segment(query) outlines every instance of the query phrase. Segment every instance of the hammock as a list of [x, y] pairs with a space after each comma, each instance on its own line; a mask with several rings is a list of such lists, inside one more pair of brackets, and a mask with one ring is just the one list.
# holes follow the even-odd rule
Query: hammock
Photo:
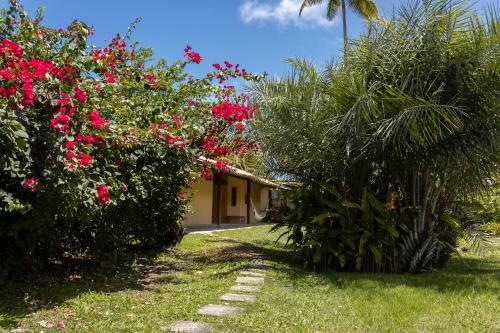
[[253, 210], [254, 211], [254, 215], [257, 222], [260, 222], [266, 218], [266, 217], [269, 210], [267, 205], [266, 208], [263, 213], [259, 213], [255, 207], [254, 203], [253, 202], [252, 198], [250, 198], [250, 202]]

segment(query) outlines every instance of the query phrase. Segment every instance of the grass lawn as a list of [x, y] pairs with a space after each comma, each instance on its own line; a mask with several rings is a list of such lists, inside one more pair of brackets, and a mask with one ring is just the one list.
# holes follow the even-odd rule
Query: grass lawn
[[[275, 242], [277, 234], [269, 234], [269, 225], [254, 228], [217, 232], [210, 235], [188, 235], [179, 247], [168, 251], [154, 259], [131, 259], [131, 264], [116, 270], [82, 268], [72, 271], [56, 272], [50, 277], [40, 277], [34, 281], [13, 283], [0, 291], [0, 332], [10, 332], [22, 322], [25, 332], [50, 332], [60, 330], [55, 326], [49, 330], [44, 324], [64, 321], [67, 332], [161, 332], [166, 325], [177, 320], [197, 320], [216, 323], [218, 332], [500, 332], [500, 239], [492, 239], [492, 248], [480, 257], [470, 255], [452, 260], [446, 270], [437, 273], [417, 275], [395, 275], [318, 272], [303, 269], [299, 261], [280, 243]], [[214, 318], [197, 315], [197, 309], [209, 303], [217, 304], [219, 296], [229, 291], [239, 272], [251, 259], [248, 253], [251, 248], [262, 251], [270, 262], [271, 269], [266, 273], [266, 282], [255, 303], [245, 306], [248, 311], [232, 317]]]

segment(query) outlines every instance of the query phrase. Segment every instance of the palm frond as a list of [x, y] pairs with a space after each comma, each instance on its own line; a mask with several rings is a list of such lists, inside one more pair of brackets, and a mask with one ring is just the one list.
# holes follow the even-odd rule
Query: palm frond
[[374, 1], [372, 0], [348, 0], [349, 7], [356, 13], [360, 16], [366, 20], [373, 20], [377, 18], [378, 16], [378, 10], [376, 5]]
[[323, 0], [304, 0], [301, 5], [301, 6], [299, 10], [299, 16], [300, 16], [303, 10], [307, 7], [309, 7], [323, 3]]

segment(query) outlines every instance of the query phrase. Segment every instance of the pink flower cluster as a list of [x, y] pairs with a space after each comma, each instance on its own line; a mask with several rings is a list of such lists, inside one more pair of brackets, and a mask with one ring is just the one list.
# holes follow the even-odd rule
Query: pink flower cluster
[[54, 118], [50, 120], [50, 127], [53, 129], [63, 133], [69, 133], [69, 125], [72, 121], [70, 117], [64, 114], [59, 114]]
[[226, 60], [223, 68], [219, 63], [215, 63], [212, 65], [219, 73], [211, 73], [207, 74], [207, 78], [210, 79], [214, 78], [218, 79], [221, 84], [227, 80], [229, 76], [233, 78], [239, 77], [246, 78], [248, 77], [248, 73], [245, 69], [241, 69], [239, 64], [234, 65], [230, 63], [230, 62]]
[[177, 142], [181, 142], [182, 140], [181, 138], [172, 136], [170, 135], [166, 135], [165, 138], [167, 144], [170, 145], [176, 144]]
[[[38, 59], [23, 60], [23, 49], [16, 43], [3, 38], [0, 42], [0, 97], [9, 98], [8, 104], [20, 109], [35, 103], [38, 92], [44, 92], [47, 98], [39, 98], [40, 103], [50, 100], [55, 112], [50, 122], [50, 128], [66, 135], [64, 165], [69, 169], [80, 167], [90, 167], [95, 159], [106, 154], [94, 153], [95, 147], [117, 147], [123, 142], [113, 144], [111, 140], [107, 146], [104, 138], [98, 135], [83, 133], [89, 128], [93, 134], [102, 129], [112, 130], [109, 121], [102, 118], [98, 110], [94, 110], [86, 114], [80, 115], [89, 101], [89, 94], [83, 90], [80, 70], [68, 61], [59, 66], [52, 62]], [[237, 97], [233, 99], [235, 88], [228, 85], [217, 91], [218, 98], [225, 101], [212, 106], [210, 102], [186, 102], [187, 109], [182, 107], [177, 115], [172, 115], [172, 123], [151, 124], [150, 130], [169, 145], [173, 145], [180, 150], [192, 145], [204, 150], [203, 155], [213, 158], [219, 158], [234, 153], [244, 154], [251, 147], [246, 141], [227, 137], [228, 124], [238, 132], [245, 131], [245, 121], [253, 117], [254, 110]], [[120, 93], [119, 87], [127, 84], [129, 78], [137, 77], [144, 79], [153, 88], [160, 88], [157, 76], [151, 72], [145, 72], [143, 63], [130, 61], [136, 54], [133, 49], [129, 51], [123, 38], [117, 34], [108, 48], [92, 50], [90, 56], [97, 73], [102, 74], [102, 81], [92, 82], [97, 93]], [[210, 79], [214, 77], [222, 83], [230, 77], [247, 77], [247, 72], [225, 60], [223, 66], [216, 64], [212, 65], [218, 71], [207, 75]], [[208, 121], [209, 133], [202, 137], [197, 134], [188, 138], [185, 133], [189, 133], [191, 121], [201, 111], [209, 111], [203, 113], [204, 121]], [[192, 46], [186, 46], [183, 53], [188, 62], [200, 64], [203, 59], [199, 53], [193, 51]], [[103, 183], [97, 189], [98, 202], [104, 205], [111, 200], [107, 186]], [[39, 179], [31, 178], [22, 183], [23, 187], [37, 193]], [[225, 173], [228, 169], [228, 160], [218, 159], [213, 168]], [[124, 137], [124, 141], [134, 143], [141, 140], [141, 135], [130, 134]], [[212, 169], [206, 165], [202, 169], [203, 176], [208, 179], [213, 177]], [[50, 85], [39, 86], [42, 81], [49, 81]], [[122, 184], [122, 190], [127, 191], [126, 184]], [[106, 86], [116, 82], [120, 83], [112, 86]], [[100, 95], [96, 94], [92, 101]]]
[[247, 120], [252, 118], [254, 113], [254, 109], [248, 106], [234, 103], [229, 103], [231, 102], [227, 101], [216, 105], [212, 107], [212, 113], [215, 118], [221, 118], [226, 120], [230, 124]]
[[200, 64], [202, 60], [202, 58], [200, 54], [196, 52], [192, 51], [192, 47], [189, 45], [185, 47], [184, 52], [185, 52], [184, 56], [190, 60], [188, 61], [194, 62], [192, 63]]
[[76, 100], [81, 103], [86, 103], [88, 97], [86, 93], [77, 87], [76, 87], [74, 91], [74, 95]]
[[3, 80], [0, 83], [0, 97], [10, 97], [19, 92], [22, 97], [19, 104], [24, 106], [33, 104], [35, 98], [34, 87], [35, 80], [45, 80], [48, 74], [53, 72], [56, 66], [50, 62], [43, 61], [38, 59], [33, 59], [26, 61], [22, 59], [22, 48], [16, 43], [5, 39], [0, 41], [0, 55], [3, 59], [4, 67], [0, 69], [0, 76]]
[[38, 188], [39, 180], [40, 179], [32, 177], [23, 182], [22, 185], [23, 188], [28, 189], [32, 192], [37, 192]]
[[225, 173], [229, 170], [228, 163], [228, 161], [226, 160], [217, 160], [215, 164], [215, 168], [220, 171], [220, 172]]
[[93, 128], [98, 130], [102, 128], [103, 127], [109, 127], [109, 121], [103, 120], [100, 115], [98, 111], [95, 110], [91, 112], [90, 111], [89, 116], [90, 124]]
[[111, 200], [110, 198], [106, 184], [102, 184], [98, 187], [97, 192], [98, 196], [98, 200], [103, 206]]
[[206, 180], [212, 180], [213, 178], [213, 174], [211, 168], [205, 164], [202, 167], [202, 177]]

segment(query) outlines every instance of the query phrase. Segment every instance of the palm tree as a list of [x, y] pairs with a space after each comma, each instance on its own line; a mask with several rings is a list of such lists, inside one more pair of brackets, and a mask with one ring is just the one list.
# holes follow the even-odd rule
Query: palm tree
[[[378, 12], [377, 7], [374, 0], [347, 0], [350, 8], [360, 16], [366, 20], [372, 20], [378, 17]], [[340, 6], [342, 7], [343, 32], [344, 44], [344, 57], [346, 56], [348, 45], [347, 25], [346, 20], [346, 0], [328, 0], [327, 11], [326, 16], [329, 21], [333, 20]], [[300, 16], [304, 8], [316, 5], [323, 3], [323, 0], [304, 0], [300, 8], [299, 15]]]
[[416, 271], [425, 269], [433, 259], [436, 265], [445, 262], [456, 240], [457, 208], [461, 201], [479, 195], [490, 186], [488, 181], [500, 175], [500, 16], [494, 8], [482, 16], [470, 10], [468, 0], [414, 0], [399, 9], [394, 17], [384, 25], [374, 26], [354, 42], [349, 52], [349, 61], [319, 71], [308, 61], [297, 59], [291, 60], [292, 70], [288, 77], [263, 80], [254, 84], [250, 94], [259, 111], [256, 115], [256, 138], [273, 172], [305, 184], [305, 188], [317, 188], [321, 181], [331, 181], [343, 190], [351, 202], [360, 202], [365, 189], [375, 194], [381, 202], [391, 196], [397, 198], [398, 218], [408, 220], [408, 232], [403, 235], [404, 249], [400, 253], [400, 270]]

